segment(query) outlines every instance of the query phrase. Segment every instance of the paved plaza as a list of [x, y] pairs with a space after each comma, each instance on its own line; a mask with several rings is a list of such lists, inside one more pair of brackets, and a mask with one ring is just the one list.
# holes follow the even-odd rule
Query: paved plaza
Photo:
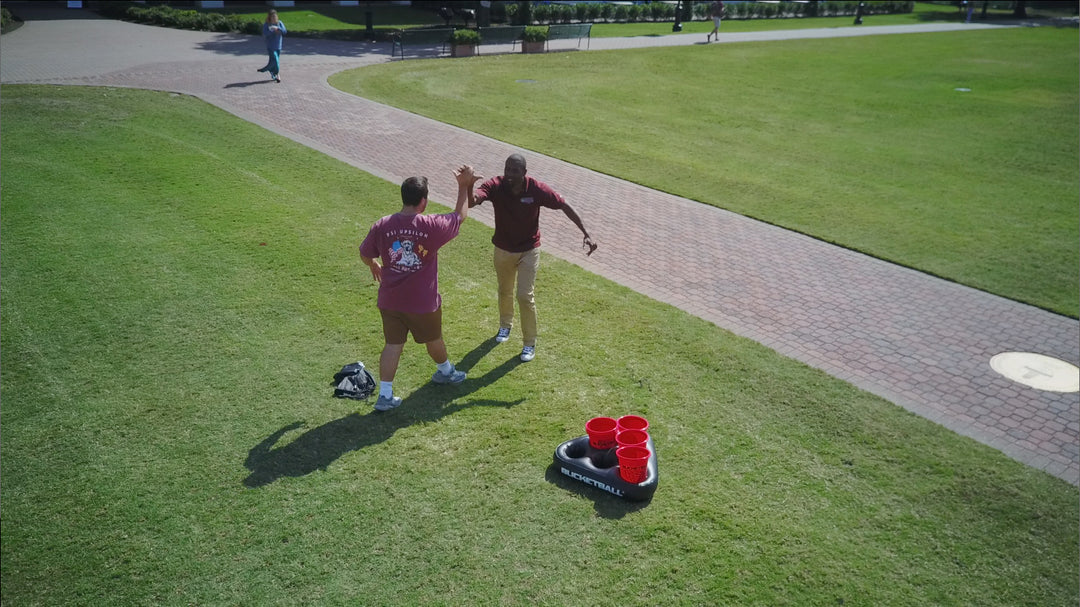
[[[998, 375], [990, 366], [991, 357], [1004, 352], [1033, 352], [1080, 365], [1080, 322], [937, 278], [706, 205], [650, 189], [333, 89], [326, 78], [341, 70], [391, 61], [390, 44], [351, 43], [288, 38], [283, 56], [281, 85], [254, 71], [266, 61], [262, 41], [250, 36], [164, 29], [97, 18], [85, 12], [43, 8], [28, 14], [24, 26], [0, 38], [0, 82], [134, 87], [188, 94], [396, 184], [412, 174], [446, 174], [465, 161], [487, 176], [501, 173], [503, 158], [517, 151], [528, 157], [530, 172], [562, 192], [584, 219], [600, 248], [591, 258], [582, 254], [580, 236], [558, 213], [544, 220], [545, 251], [657, 300], [668, 303], [832, 375], [1073, 484], [1080, 483], [1080, 394], [1037, 390]], [[1003, 25], [936, 23], [927, 25], [818, 29], [720, 35], [719, 43], [864, 35], [945, 35], [954, 30], [989, 30]], [[591, 40], [591, 52], [664, 45], [701, 45], [701, 33]], [[712, 233], [724, 235], [689, 260], [656, 255], [674, 244]], [[470, 213], [480, 222], [494, 225], [489, 204]], [[433, 189], [433, 200], [451, 202], [457, 191]]]

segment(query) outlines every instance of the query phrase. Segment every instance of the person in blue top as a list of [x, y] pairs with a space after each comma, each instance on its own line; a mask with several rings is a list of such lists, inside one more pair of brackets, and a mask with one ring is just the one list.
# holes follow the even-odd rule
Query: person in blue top
[[266, 43], [269, 60], [266, 66], [257, 70], [260, 72], [269, 72], [271, 78], [280, 84], [280, 78], [279, 74], [280, 70], [279, 59], [283, 38], [287, 31], [285, 25], [280, 21], [276, 10], [270, 10], [262, 29], [263, 36]]

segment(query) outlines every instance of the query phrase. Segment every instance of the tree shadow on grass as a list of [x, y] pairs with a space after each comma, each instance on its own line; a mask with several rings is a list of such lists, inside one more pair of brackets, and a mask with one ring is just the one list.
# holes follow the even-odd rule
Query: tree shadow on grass
[[548, 482], [565, 490], [593, 500], [595, 510], [598, 516], [607, 519], [620, 519], [629, 514], [647, 507], [652, 502], [652, 495], [646, 500], [638, 502], [631, 501], [617, 497], [597, 488], [589, 486], [565, 476], [553, 462], [546, 471], [545, 478]]
[[79, 9], [72, 9], [65, 7], [64, 3], [28, 2], [13, 3], [8, 2], [4, 5], [15, 17], [23, 21], [76, 20], [105, 19], [99, 15], [89, 10]]
[[[931, 22], [964, 22], [967, 14], [966, 9], [960, 10], [954, 7], [941, 6], [941, 10], [916, 13], [915, 16], [918, 21], [926, 23]], [[1011, 11], [1005, 12], [997, 10], [983, 14], [981, 7], [976, 7], [972, 16], [972, 23], [991, 23], [1000, 25], [1017, 24], [1021, 22]], [[1039, 15], [1028, 8], [1028, 19], [1037, 20], [1047, 17], [1045, 15]]]
[[[365, 42], [307, 37], [290, 36], [286, 39], [282, 52], [282, 59], [286, 66], [290, 57], [323, 56], [347, 58], [357, 58], [373, 55], [391, 55], [391, 42]], [[236, 33], [217, 33], [210, 39], [196, 43], [195, 48], [221, 55], [244, 56], [261, 56], [264, 60], [266, 55], [265, 45], [261, 37]]]
[[[308, 430], [286, 445], [275, 447], [276, 443], [287, 433], [305, 426], [302, 421], [297, 421], [278, 430], [250, 450], [244, 465], [252, 472], [243, 482], [245, 486], [253, 488], [267, 485], [282, 477], [299, 477], [318, 470], [324, 470], [343, 455], [388, 440], [400, 429], [419, 423], [433, 422], [467, 407], [490, 406], [509, 408], [522, 403], [524, 399], [514, 401], [476, 400], [460, 402], [466, 395], [494, 383], [522, 363], [517, 355], [480, 377], [471, 377], [458, 386], [427, 384], [406, 397], [398, 408], [387, 412], [370, 411], [364, 414], [354, 413]], [[457, 368], [467, 371], [495, 347], [496, 341], [492, 338], [477, 346], [458, 363]], [[458, 400], [454, 404], [445, 405], [450, 400]]]

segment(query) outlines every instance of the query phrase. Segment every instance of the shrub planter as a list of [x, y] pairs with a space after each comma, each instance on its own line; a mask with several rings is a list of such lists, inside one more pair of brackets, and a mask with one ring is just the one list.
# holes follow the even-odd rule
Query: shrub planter
[[451, 45], [451, 53], [453, 57], [468, 57], [477, 55], [477, 48], [481, 41], [479, 33], [477, 31], [469, 29], [460, 29], [454, 31], [450, 39]]
[[527, 54], [540, 53], [545, 52], [545, 41], [522, 41], [522, 52]]
[[544, 27], [530, 26], [524, 30], [522, 37], [522, 53], [541, 53], [545, 52], [545, 48], [548, 37], [548, 28]]
[[469, 57], [477, 55], [477, 45], [473, 44], [452, 44], [451, 51], [452, 57]]

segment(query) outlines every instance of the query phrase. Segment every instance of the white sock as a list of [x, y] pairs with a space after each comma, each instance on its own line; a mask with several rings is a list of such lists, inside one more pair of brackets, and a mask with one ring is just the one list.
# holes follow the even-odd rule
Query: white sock
[[380, 381], [380, 397], [393, 398], [393, 393], [392, 382]]
[[443, 363], [437, 365], [437, 369], [444, 375], [450, 375], [454, 370], [454, 365], [447, 360]]

